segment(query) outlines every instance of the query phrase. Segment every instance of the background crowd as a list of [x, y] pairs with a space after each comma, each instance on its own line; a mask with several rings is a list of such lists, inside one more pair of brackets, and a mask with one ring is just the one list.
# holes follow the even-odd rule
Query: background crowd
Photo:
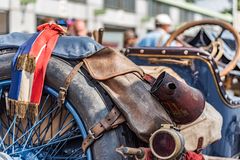
[[[123, 41], [123, 46], [124, 48], [137, 46], [142, 47], [160, 47], [164, 45], [167, 40], [170, 36], [172, 21], [168, 14], [160, 14], [155, 17], [155, 29], [147, 34], [141, 39], [138, 38], [138, 36], [134, 30], [129, 29], [124, 32]], [[44, 19], [43, 23], [57, 23], [67, 28], [67, 32], [66, 35], [71, 36], [85, 36], [92, 37], [92, 32], [88, 30], [85, 21], [80, 19], [66, 19], [68, 20], [61, 19], [47, 18], [45, 19]]]

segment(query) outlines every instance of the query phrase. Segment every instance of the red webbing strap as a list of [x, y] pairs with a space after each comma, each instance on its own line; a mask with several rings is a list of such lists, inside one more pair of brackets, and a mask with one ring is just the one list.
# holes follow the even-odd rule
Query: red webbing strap
[[186, 153], [184, 157], [184, 160], [204, 160], [204, 158], [202, 154], [198, 154], [194, 152], [190, 152], [190, 151]]

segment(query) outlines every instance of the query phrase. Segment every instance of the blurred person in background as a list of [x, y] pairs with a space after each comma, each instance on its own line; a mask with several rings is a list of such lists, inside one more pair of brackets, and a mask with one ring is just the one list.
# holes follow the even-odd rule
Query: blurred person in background
[[124, 33], [124, 48], [130, 47], [134, 47], [137, 41], [138, 36], [137, 35], [133, 30], [126, 30]]
[[74, 31], [74, 35], [77, 36], [87, 36], [87, 31], [85, 22], [82, 20], [79, 19], [75, 20], [73, 27]]
[[56, 19], [51, 17], [47, 17], [43, 19], [42, 24], [45, 23], [56, 23]]
[[74, 36], [75, 34], [74, 25], [75, 19], [68, 19], [67, 22], [67, 35], [70, 36]]
[[142, 47], [160, 47], [164, 45], [170, 36], [170, 34], [169, 34], [172, 23], [172, 21], [170, 17], [166, 14], [160, 14], [155, 17], [155, 30], [149, 33], [142, 39], [141, 39], [137, 45], [137, 46]]

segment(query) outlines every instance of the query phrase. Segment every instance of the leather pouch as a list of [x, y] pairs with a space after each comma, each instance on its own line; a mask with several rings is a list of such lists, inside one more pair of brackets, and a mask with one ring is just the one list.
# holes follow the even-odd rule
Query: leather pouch
[[141, 78], [143, 75], [143, 70], [133, 63], [123, 55], [110, 48], [104, 48], [94, 55], [88, 58], [84, 59], [86, 67], [90, 74], [94, 79], [98, 80], [101, 85], [109, 94], [125, 117], [127, 121], [129, 126], [136, 134], [139, 138], [146, 142], [148, 142], [150, 136], [153, 132], [161, 127], [161, 124], [172, 123], [171, 119], [161, 105], [150, 93], [150, 85], [143, 81]]
[[120, 53], [111, 48], [106, 47], [100, 50], [93, 55], [87, 58], [83, 59], [84, 62], [87, 68], [87, 69], [92, 77], [97, 80], [105, 80], [118, 76], [129, 73], [135, 72], [142, 76], [144, 71], [126, 57]]

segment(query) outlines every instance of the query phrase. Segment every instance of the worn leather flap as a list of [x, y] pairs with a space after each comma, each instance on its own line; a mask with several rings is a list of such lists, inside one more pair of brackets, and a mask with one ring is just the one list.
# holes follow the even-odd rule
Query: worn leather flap
[[110, 48], [107, 47], [100, 50], [90, 57], [86, 58], [83, 60], [87, 68], [87, 69], [92, 77], [97, 80], [105, 80], [121, 75], [128, 73], [134, 72], [139, 73], [142, 77], [143, 73], [142, 69], [129, 60], [129, 59], [120, 53]]
[[149, 91], [151, 86], [140, 79], [136, 74], [132, 73], [128, 73], [121, 76], [117, 76], [113, 78], [100, 82], [100, 84], [109, 94], [119, 109], [126, 119], [129, 126], [140, 139], [147, 143], [152, 133], [161, 127], [162, 124], [167, 124], [172, 122], [169, 116], [160, 103], [151, 95]]

